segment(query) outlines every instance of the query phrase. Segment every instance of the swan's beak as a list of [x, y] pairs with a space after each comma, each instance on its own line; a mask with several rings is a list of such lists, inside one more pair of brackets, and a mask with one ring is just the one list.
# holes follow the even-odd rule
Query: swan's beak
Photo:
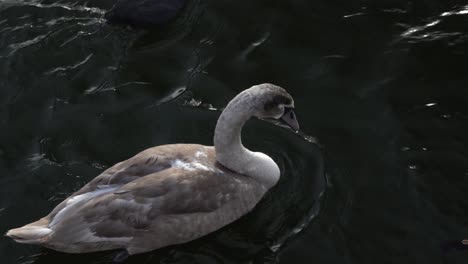
[[290, 109], [286, 109], [283, 115], [280, 119], [282, 121], [290, 127], [295, 131], [299, 131], [299, 124], [297, 120], [296, 116], [292, 108], [288, 108]]

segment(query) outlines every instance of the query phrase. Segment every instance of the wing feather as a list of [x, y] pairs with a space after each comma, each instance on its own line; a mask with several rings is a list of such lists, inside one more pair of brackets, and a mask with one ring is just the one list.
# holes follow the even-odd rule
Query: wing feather
[[[68, 219], [82, 218], [83, 223], [98, 237], [132, 237], [138, 231], [150, 229], [152, 225], [158, 218], [170, 216], [206, 213], [214, 212], [226, 204], [232, 202], [236, 199], [240, 201], [242, 196], [240, 182], [231, 178], [236, 176], [220, 174], [208, 171], [201, 176], [197, 171], [186, 171], [175, 169], [169, 169], [137, 179], [121, 187], [117, 192], [109, 193], [89, 201], [77, 209], [73, 211], [73, 215], [69, 215]], [[66, 220], [61, 222], [64, 228], [70, 225]]]

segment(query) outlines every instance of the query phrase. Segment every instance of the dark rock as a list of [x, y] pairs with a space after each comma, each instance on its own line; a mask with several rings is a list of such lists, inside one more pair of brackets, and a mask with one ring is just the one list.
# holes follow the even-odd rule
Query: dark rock
[[188, 0], [118, 0], [111, 10], [106, 13], [105, 17], [110, 23], [123, 24], [139, 27], [151, 27], [165, 24], [175, 19], [180, 12], [185, 6]]

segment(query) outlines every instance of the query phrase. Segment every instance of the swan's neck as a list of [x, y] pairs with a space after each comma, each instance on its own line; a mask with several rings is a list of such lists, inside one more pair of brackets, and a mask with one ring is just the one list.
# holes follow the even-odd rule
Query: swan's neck
[[253, 152], [244, 147], [241, 140], [241, 131], [244, 124], [252, 115], [254, 111], [254, 102], [255, 98], [248, 93], [243, 92], [231, 101], [224, 110], [218, 120], [215, 131], [214, 140], [217, 161], [226, 167], [238, 173], [252, 177], [269, 188], [276, 184], [280, 176], [280, 171], [276, 163], [270, 157], [263, 153], [259, 152]]

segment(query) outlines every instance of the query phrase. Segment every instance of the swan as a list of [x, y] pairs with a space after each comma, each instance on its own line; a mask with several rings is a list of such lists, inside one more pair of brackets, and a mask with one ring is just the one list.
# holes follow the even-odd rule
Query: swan
[[206, 146], [195, 144], [174, 144], [158, 146], [147, 149], [126, 160], [116, 164], [103, 172], [58, 205], [46, 216], [37, 221], [18, 228], [9, 230], [5, 235], [20, 243], [33, 244], [68, 253], [81, 253], [119, 249], [118, 259], [124, 259], [130, 255], [147, 252], [170, 245], [185, 243], [210, 233], [234, 221], [252, 210], [268, 190], [276, 184], [280, 177], [280, 170], [274, 160], [264, 153], [251, 151], [244, 147], [241, 140], [241, 131], [245, 122], [253, 116], [264, 119], [271, 118], [282, 120], [294, 130], [300, 130], [294, 111], [294, 100], [283, 88], [270, 84], [259, 84], [243, 91], [230, 101], [219, 117], [214, 132], [214, 146]]

